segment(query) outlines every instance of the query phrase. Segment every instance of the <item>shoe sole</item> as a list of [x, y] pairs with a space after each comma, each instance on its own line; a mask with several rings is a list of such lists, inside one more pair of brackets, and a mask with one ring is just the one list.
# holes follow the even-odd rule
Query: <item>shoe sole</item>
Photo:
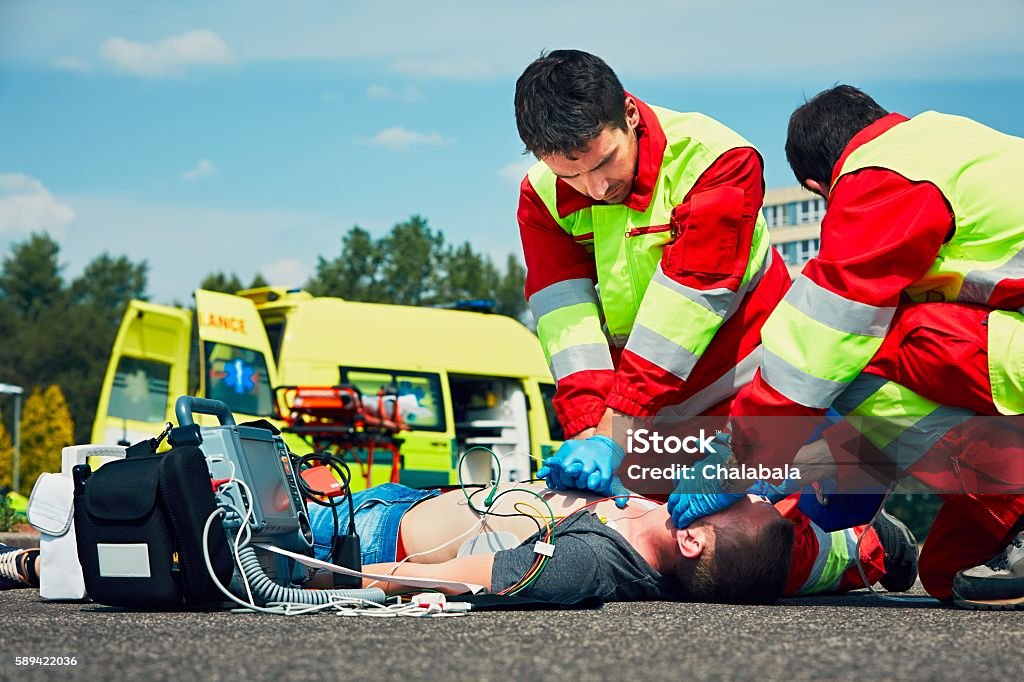
[[908, 545], [913, 548], [915, 556], [913, 563], [914, 565], [914, 579], [910, 584], [905, 587], [902, 584], [894, 585], [895, 589], [885, 586], [886, 578], [885, 575], [879, 582], [888, 592], [905, 592], [910, 590], [916, 584], [918, 575], [918, 565], [919, 555], [917, 539], [909, 528], [903, 523], [883, 510], [882, 514], [888, 517], [890, 521], [901, 534]]
[[1011, 599], [980, 601], [968, 600], [954, 594], [953, 600], [956, 605], [962, 608], [970, 610], [994, 610], [998, 611], [1019, 610], [1024, 610], [1024, 596]]

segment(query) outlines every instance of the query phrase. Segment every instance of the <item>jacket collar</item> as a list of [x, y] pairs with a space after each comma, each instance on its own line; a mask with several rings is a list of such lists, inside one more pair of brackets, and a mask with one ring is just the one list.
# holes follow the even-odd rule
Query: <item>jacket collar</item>
[[830, 187], [834, 186], [848, 157], [859, 147], [876, 138], [898, 124], [910, 119], [902, 114], [891, 113], [868, 125], [852, 137], [833, 169]]

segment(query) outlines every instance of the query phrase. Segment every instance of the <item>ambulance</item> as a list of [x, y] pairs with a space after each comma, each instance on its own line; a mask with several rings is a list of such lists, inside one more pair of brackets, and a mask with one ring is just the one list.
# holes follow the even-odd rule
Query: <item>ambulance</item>
[[[551, 405], [555, 387], [536, 336], [516, 320], [505, 316], [460, 310], [361, 303], [270, 286], [228, 294], [199, 290], [194, 293], [195, 311], [132, 300], [119, 328], [101, 392], [93, 432], [93, 443], [133, 443], [159, 433], [167, 421], [174, 421], [174, 400], [185, 394], [225, 401], [240, 421], [265, 418], [279, 426], [280, 386], [350, 386], [371, 401], [384, 387], [397, 401], [402, 422], [400, 458], [395, 475], [391, 457], [368, 462], [364, 453], [353, 451], [353, 490], [394, 479], [415, 488], [458, 484], [457, 458], [477, 445], [491, 449], [500, 461], [501, 480], [525, 480], [564, 438]], [[465, 483], [488, 483], [499, 474], [493, 456], [477, 448], [464, 461], [462, 472]], [[314, 448], [295, 434], [285, 435], [294, 453], [305, 454]]]

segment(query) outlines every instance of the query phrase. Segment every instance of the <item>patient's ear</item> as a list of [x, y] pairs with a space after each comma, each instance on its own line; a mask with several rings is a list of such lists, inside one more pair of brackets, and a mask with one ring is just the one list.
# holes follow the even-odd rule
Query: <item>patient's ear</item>
[[676, 542], [683, 557], [694, 560], [700, 557], [708, 543], [710, 536], [711, 530], [710, 526], [703, 525], [695, 527], [689, 527], [685, 529], [677, 530], [676, 537]]

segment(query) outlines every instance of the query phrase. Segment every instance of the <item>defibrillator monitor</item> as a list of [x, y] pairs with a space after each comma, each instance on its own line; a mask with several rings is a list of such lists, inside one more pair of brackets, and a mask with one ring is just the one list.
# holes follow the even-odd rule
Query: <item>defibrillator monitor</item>
[[[235, 424], [233, 417], [223, 402], [184, 396], [176, 402], [176, 412], [180, 425], [192, 424], [192, 412], [218, 415], [222, 425], [199, 428], [203, 450], [212, 477], [220, 480], [234, 478], [244, 483], [252, 495], [245, 493], [242, 485], [225, 486], [220, 493], [235, 510], [249, 515], [248, 524], [252, 533], [252, 542], [269, 542], [284, 549], [306, 553], [312, 548], [312, 533], [298, 487], [289, 452], [282, 438], [267, 429]], [[225, 522], [241, 523], [241, 518], [234, 518]]]

